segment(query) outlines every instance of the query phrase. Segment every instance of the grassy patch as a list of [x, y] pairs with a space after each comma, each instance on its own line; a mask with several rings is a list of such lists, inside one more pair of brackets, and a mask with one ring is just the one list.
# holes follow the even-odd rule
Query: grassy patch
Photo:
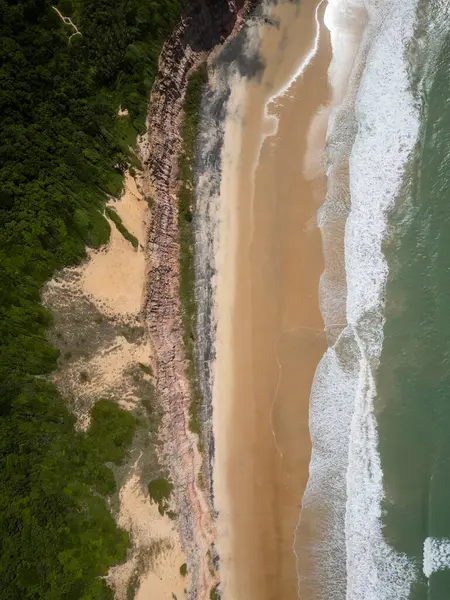
[[210, 600], [220, 600], [220, 598], [218, 590], [218, 586], [217, 585], [213, 587], [212, 587], [210, 591]]
[[197, 72], [191, 75], [188, 85], [184, 107], [185, 114], [181, 132], [183, 140], [183, 151], [180, 157], [179, 164], [181, 183], [179, 194], [179, 225], [181, 249], [180, 254], [180, 296], [183, 313], [184, 339], [185, 350], [188, 361], [187, 374], [191, 389], [190, 422], [190, 429], [195, 433], [200, 434], [200, 428], [199, 413], [201, 400], [197, 375], [195, 337], [197, 310], [195, 295], [194, 233], [193, 224], [193, 214], [195, 201], [193, 172], [195, 159], [195, 148], [199, 119], [199, 115], [202, 93], [207, 80], [207, 74], [206, 65], [202, 65]]
[[84, 370], [80, 372], [79, 376], [79, 380], [83, 383], [87, 383], [89, 380], [89, 375], [87, 371]]
[[108, 179], [103, 182], [102, 188], [106, 193], [112, 196], [117, 197], [121, 194], [123, 187], [123, 175], [122, 171], [125, 167], [128, 161], [128, 156], [126, 160], [121, 168], [117, 168], [112, 170], [109, 175]]
[[180, 574], [183, 578], [184, 577], [186, 576], [188, 571], [187, 567], [187, 563], [183, 563], [180, 567]]
[[130, 413], [120, 408], [113, 402], [106, 400], [100, 400], [94, 406], [92, 410], [92, 422], [87, 434], [92, 453], [96, 455], [101, 462], [112, 462], [119, 463], [125, 457], [125, 450], [131, 443], [137, 422], [135, 417]]
[[123, 336], [129, 343], [135, 343], [139, 341], [142, 337], [145, 331], [144, 327], [125, 324], [120, 327], [119, 334]]
[[211, 576], [214, 577], [216, 573], [216, 571], [213, 558], [213, 554], [210, 547], [207, 552], [208, 564], [208, 566]]
[[139, 362], [138, 364], [141, 370], [148, 375], [153, 376], [153, 371], [151, 366], [150, 365], [146, 365], [142, 363]]
[[205, 490], [205, 482], [202, 469], [198, 473], [197, 480], [198, 486], [201, 488], [199, 489]]
[[115, 210], [112, 207], [108, 206], [105, 209], [105, 213], [109, 219], [113, 221], [116, 227], [123, 237], [132, 244], [134, 248], [137, 248], [139, 245], [137, 238], [127, 230], [123, 223], [121, 218]]
[[158, 503], [158, 509], [161, 515], [163, 515], [167, 513], [169, 509], [169, 502], [173, 489], [173, 485], [168, 479], [164, 478], [160, 478], [151, 481], [148, 486], [149, 494], [153, 502]]

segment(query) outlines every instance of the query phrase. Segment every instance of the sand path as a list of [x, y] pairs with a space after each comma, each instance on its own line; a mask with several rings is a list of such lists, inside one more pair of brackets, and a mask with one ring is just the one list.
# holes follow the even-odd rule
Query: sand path
[[[261, 52], [266, 64], [261, 78], [239, 83], [233, 88], [229, 109], [240, 107], [240, 120], [230, 119], [224, 142], [223, 182], [221, 193], [230, 213], [222, 220], [216, 307], [218, 318], [214, 393], [214, 427], [216, 443], [215, 489], [219, 514], [219, 545], [222, 586], [225, 600], [289, 600], [297, 598], [297, 579], [295, 558], [292, 548], [302, 495], [307, 481], [310, 450], [308, 423], [308, 401], [314, 371], [326, 345], [318, 299], [319, 280], [323, 267], [320, 234], [316, 224], [316, 213], [326, 194], [321, 157], [325, 142], [326, 112], [323, 108], [331, 98], [326, 77], [330, 54], [329, 35], [321, 24], [319, 41], [316, 36], [317, 0], [306, 0], [299, 6], [286, 2], [272, 8], [271, 16], [276, 24], [261, 25]], [[290, 80], [303, 61], [308, 63], [302, 75], [291, 85], [286, 93], [267, 106], [268, 101]], [[278, 118], [277, 132], [260, 143], [270, 127], [264, 115], [266, 106], [270, 114]], [[322, 24], [325, 5], [320, 4], [317, 15]], [[233, 268], [222, 256], [236, 256]]]

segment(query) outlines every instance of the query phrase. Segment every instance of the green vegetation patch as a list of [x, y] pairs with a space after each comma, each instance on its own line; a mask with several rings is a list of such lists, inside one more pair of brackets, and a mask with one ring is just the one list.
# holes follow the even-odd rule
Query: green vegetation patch
[[182, 577], [186, 577], [188, 571], [187, 567], [187, 563], [183, 563], [180, 567], [180, 574]]
[[173, 485], [168, 479], [164, 478], [160, 478], [151, 481], [148, 485], [148, 489], [150, 497], [152, 501], [158, 504], [158, 509], [161, 515], [163, 515], [169, 512], [169, 502], [173, 489]]
[[210, 589], [210, 600], [220, 600], [219, 590], [218, 589], [218, 585], [215, 586]]
[[125, 228], [127, 227], [124, 226], [121, 218], [114, 208], [107, 206], [105, 209], [105, 214], [115, 223], [116, 227], [123, 237], [132, 244], [134, 248], [137, 248], [139, 245], [138, 239]]
[[195, 206], [193, 173], [195, 161], [195, 151], [201, 101], [203, 90], [207, 80], [207, 71], [205, 63], [190, 77], [184, 105], [184, 119], [181, 132], [183, 139], [183, 150], [179, 162], [181, 181], [179, 196], [179, 225], [181, 249], [180, 254], [180, 296], [183, 313], [184, 339], [185, 350], [188, 361], [187, 373], [191, 389], [190, 422], [190, 429], [195, 433], [200, 434], [200, 428], [199, 413], [201, 400], [197, 375], [195, 339], [197, 312], [195, 293], [194, 237], [193, 220], [193, 213]]
[[98, 461], [103, 462], [111, 461], [119, 464], [125, 454], [125, 448], [131, 444], [132, 439], [136, 426], [136, 418], [130, 413], [121, 409], [113, 402], [106, 400], [101, 400], [96, 403], [92, 410], [92, 422], [87, 432], [87, 436], [92, 454], [95, 454]]
[[2, 534], [0, 538], [0, 576], [2, 583], [0, 598], [113, 598], [104, 581], [98, 578], [113, 564], [124, 560], [128, 543], [128, 534], [118, 529], [102, 497], [115, 491], [115, 480], [112, 472], [104, 462], [114, 462], [123, 457], [126, 446], [131, 440], [136, 424], [134, 417], [120, 409], [113, 402], [100, 401], [92, 411], [92, 424], [87, 433], [75, 432], [73, 425], [73, 417], [67, 412], [54, 388], [41, 381], [34, 381], [19, 395], [12, 410], [0, 419], [0, 528]]

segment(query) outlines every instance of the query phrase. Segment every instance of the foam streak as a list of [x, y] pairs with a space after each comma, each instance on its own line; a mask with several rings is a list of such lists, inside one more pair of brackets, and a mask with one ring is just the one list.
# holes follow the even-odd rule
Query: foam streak
[[285, 83], [283, 87], [270, 97], [266, 104], [264, 113], [265, 119], [274, 123], [273, 129], [268, 135], [275, 135], [278, 127], [278, 117], [271, 114], [269, 109], [271, 104], [276, 103], [276, 101], [286, 95], [286, 94], [298, 78], [302, 76], [318, 51], [320, 38], [320, 29], [319, 10], [324, 1], [322, 0], [317, 5], [314, 16], [315, 20], [315, 35], [313, 45], [289, 80]]

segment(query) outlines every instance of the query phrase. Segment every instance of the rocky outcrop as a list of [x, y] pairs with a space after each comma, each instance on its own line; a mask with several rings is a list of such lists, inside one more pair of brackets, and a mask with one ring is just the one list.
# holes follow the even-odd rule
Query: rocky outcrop
[[165, 45], [159, 60], [159, 67], [150, 101], [147, 123], [147, 134], [141, 139], [140, 148], [146, 175], [146, 193], [153, 198], [152, 219], [147, 247], [149, 266], [147, 293], [144, 314], [154, 348], [157, 371], [157, 393], [164, 411], [160, 435], [165, 459], [175, 486], [175, 497], [179, 518], [180, 534], [192, 576], [190, 597], [206, 600], [219, 579], [212, 563], [211, 547], [215, 540], [215, 529], [209, 495], [199, 480], [203, 459], [198, 449], [197, 438], [189, 429], [190, 388], [186, 375], [186, 363], [183, 344], [183, 330], [179, 292], [179, 264], [180, 246], [178, 228], [178, 158], [182, 148], [180, 130], [182, 111], [189, 75], [207, 56], [210, 51], [240, 28], [250, 7], [244, 0], [198, 0], [191, 7]]

